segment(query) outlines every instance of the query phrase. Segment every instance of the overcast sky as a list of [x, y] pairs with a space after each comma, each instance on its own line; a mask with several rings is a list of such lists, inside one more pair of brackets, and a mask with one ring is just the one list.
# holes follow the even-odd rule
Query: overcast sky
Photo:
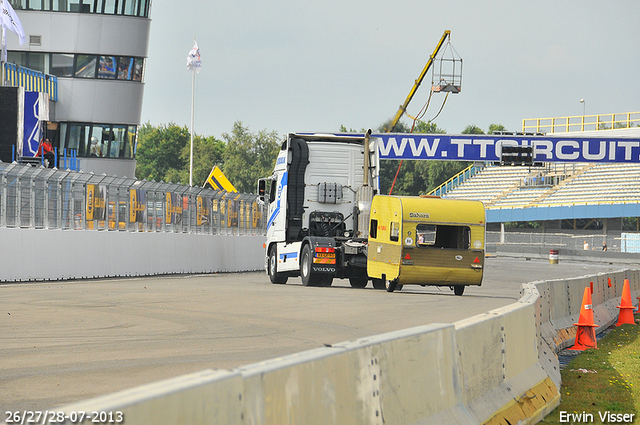
[[[142, 120], [155, 126], [172, 122], [182, 126], [190, 126], [192, 73], [186, 70], [186, 58], [196, 36], [202, 59], [202, 71], [196, 76], [195, 133], [219, 138], [232, 130], [234, 122], [240, 120], [252, 131], [303, 132], [337, 132], [341, 125], [355, 129], [376, 128], [395, 115], [445, 30], [451, 30], [451, 44], [463, 60], [462, 93], [450, 96], [435, 123], [449, 133], [459, 133], [472, 123], [487, 131], [489, 124], [498, 123], [513, 131], [520, 131], [523, 118], [582, 115], [584, 106], [587, 115], [640, 111], [640, 0], [523, 1], [421, 0], [337, 0], [305, 1], [239, 0], [227, 2], [192, 1], [174, 2], [155, 0], [151, 12], [152, 23], [146, 72]], [[409, 115], [416, 115], [427, 99], [432, 76], [430, 72], [408, 108]], [[435, 117], [446, 95], [436, 94], [424, 119]]]

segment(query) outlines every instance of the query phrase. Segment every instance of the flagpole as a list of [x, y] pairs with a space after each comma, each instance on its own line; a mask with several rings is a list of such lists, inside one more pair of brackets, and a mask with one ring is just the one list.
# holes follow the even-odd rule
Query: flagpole
[[193, 149], [194, 127], [195, 92], [195, 75], [199, 70], [201, 66], [199, 50], [197, 45], [195, 35], [193, 38], [194, 44], [187, 58], [187, 70], [193, 71], [192, 80], [192, 91], [191, 114], [190, 144], [190, 154], [189, 177], [189, 185], [193, 187]]
[[[0, 86], [4, 86], [5, 84], [5, 67], [6, 45], [6, 29], [3, 25], [2, 28], [2, 49], [0, 53], [0, 67], [1, 65], [0, 77], [1, 79]], [[3, 0], [0, 0], [0, 4], [2, 4]]]
[[191, 119], [190, 142], [190, 162], [189, 185], [193, 187], [193, 181], [192, 177], [193, 171], [193, 138], [194, 116], [195, 92], [195, 76], [196, 72], [195, 69], [192, 72], [192, 91], [191, 114]]

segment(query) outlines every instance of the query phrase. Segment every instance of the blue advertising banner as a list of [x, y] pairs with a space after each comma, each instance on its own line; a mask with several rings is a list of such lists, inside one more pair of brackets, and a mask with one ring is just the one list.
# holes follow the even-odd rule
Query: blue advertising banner
[[25, 92], [24, 99], [24, 136], [21, 153], [23, 157], [36, 157], [38, 149], [43, 133], [41, 117], [41, 106], [40, 102], [42, 98], [38, 92]]
[[386, 134], [374, 134], [370, 137], [377, 139], [378, 150], [381, 159], [431, 160], [500, 161], [503, 146], [533, 146], [534, 162], [601, 162], [624, 163], [640, 163], [640, 138], [610, 137], [580, 137], [580, 135], [559, 137], [554, 136], [496, 135], [470, 135], [424, 134], [390, 133]]

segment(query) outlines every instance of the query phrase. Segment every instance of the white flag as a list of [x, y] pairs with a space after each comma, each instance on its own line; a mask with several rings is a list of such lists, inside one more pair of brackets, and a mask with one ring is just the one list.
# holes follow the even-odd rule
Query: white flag
[[22, 45], [26, 43], [26, 36], [22, 24], [14, 10], [8, 0], [0, 0], [1, 4], [0, 13], [0, 17], [1, 27], [6, 28], [12, 31], [18, 35], [19, 39], [19, 44]]
[[199, 73], [201, 66], [201, 59], [197, 43], [194, 39], [194, 45], [192, 49], [191, 49], [187, 58], [187, 69], [190, 71], [195, 71]]

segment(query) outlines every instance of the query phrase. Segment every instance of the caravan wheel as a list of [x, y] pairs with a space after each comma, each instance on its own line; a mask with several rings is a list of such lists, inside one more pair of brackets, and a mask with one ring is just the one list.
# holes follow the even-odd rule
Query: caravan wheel
[[385, 287], [387, 291], [388, 292], [392, 292], [396, 289], [397, 283], [397, 279], [391, 280], [389, 280], [385, 279]]

